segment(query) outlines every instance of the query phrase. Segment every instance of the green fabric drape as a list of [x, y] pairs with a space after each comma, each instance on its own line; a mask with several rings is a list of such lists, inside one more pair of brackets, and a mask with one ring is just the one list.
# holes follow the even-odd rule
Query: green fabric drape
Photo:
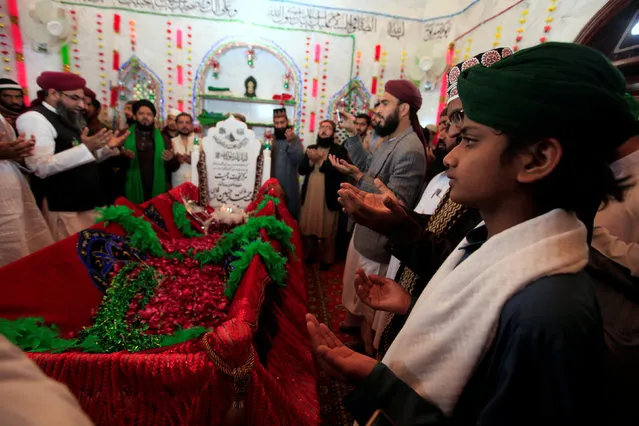
[[[124, 148], [132, 151], [136, 154], [131, 161], [126, 177], [125, 192], [125, 197], [131, 202], [136, 204], [143, 203], [145, 200], [140, 167], [140, 163], [137, 155], [136, 134], [136, 125], [130, 127], [130, 134], [124, 144]], [[153, 174], [153, 182], [151, 198], [166, 192], [166, 176], [164, 160], [162, 158], [162, 154], [165, 150], [164, 140], [159, 130], [154, 129], [154, 151]]]

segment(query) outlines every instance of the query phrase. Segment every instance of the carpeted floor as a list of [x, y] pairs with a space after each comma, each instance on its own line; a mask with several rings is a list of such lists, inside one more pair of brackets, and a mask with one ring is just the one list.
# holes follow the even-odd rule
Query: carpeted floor
[[[318, 264], [306, 265], [308, 288], [309, 311], [317, 316], [318, 320], [328, 325], [333, 331], [337, 331], [340, 322], [344, 320], [346, 313], [345, 309], [341, 306], [342, 280], [344, 264], [340, 263], [334, 265], [330, 271], [318, 271]], [[337, 381], [333, 380], [318, 368], [318, 390], [321, 408], [322, 424], [328, 426], [353, 425], [353, 418], [342, 408], [341, 399], [348, 390], [347, 386]], [[339, 338], [345, 341], [352, 340], [349, 336], [338, 334]]]

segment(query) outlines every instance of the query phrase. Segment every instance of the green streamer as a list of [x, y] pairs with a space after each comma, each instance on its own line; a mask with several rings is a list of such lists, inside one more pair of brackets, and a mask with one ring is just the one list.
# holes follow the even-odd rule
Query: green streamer
[[70, 57], [69, 46], [66, 42], [61, 46], [60, 51], [60, 53], [64, 71], [68, 71], [67, 72], [71, 70], [71, 64]]
[[190, 220], [188, 219], [186, 207], [180, 202], [174, 202], [172, 209], [174, 222], [179, 231], [185, 236], [190, 238], [194, 238], [202, 236], [203, 234], [194, 229]]

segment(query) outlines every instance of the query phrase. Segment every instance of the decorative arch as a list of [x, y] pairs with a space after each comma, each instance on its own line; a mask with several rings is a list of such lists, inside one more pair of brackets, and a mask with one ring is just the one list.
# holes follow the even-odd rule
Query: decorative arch
[[135, 55], [134, 55], [120, 67], [118, 74], [118, 110], [122, 110], [126, 102], [132, 100], [147, 99], [154, 103], [158, 114], [157, 116], [161, 121], [164, 116], [163, 84], [158, 75], [146, 64]]
[[574, 42], [578, 44], [582, 44], [589, 45], [598, 33], [614, 18], [624, 9], [632, 3], [632, 0], [610, 0], [599, 10], [583, 28], [577, 36]]
[[286, 67], [286, 73], [290, 75], [292, 86], [290, 89], [294, 95], [297, 106], [295, 114], [295, 126], [298, 131], [301, 120], [302, 84], [302, 75], [301, 71], [290, 55], [275, 42], [264, 38], [257, 38], [252, 41], [239, 40], [237, 36], [232, 36], [221, 39], [211, 47], [201, 62], [197, 69], [194, 81], [194, 85], [195, 89], [192, 100], [194, 107], [195, 115], [201, 114], [202, 104], [199, 95], [206, 93], [206, 77], [208, 73], [213, 71], [213, 66], [214, 62], [220, 63], [218, 59], [231, 49], [246, 49], [250, 47], [267, 52], [279, 60]]
[[326, 119], [332, 119], [342, 99], [344, 99], [349, 110], [356, 110], [358, 105], [366, 105], [366, 112], [370, 107], [370, 101], [372, 97], [371, 93], [367, 90], [366, 86], [358, 76], [351, 80], [332, 96], [329, 102], [329, 106]]

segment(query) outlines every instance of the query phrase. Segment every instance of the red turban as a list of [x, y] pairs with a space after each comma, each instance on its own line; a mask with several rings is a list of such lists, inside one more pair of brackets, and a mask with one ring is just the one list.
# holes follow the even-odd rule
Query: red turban
[[421, 108], [422, 102], [422, 97], [420, 91], [414, 83], [406, 80], [390, 80], [385, 85], [385, 91], [399, 100], [399, 101], [407, 103], [410, 107], [410, 119], [413, 129], [425, 147], [427, 142], [417, 116], [417, 111]]
[[68, 91], [82, 89], [86, 86], [86, 81], [82, 77], [70, 72], [63, 72], [45, 71], [37, 78], [36, 83], [45, 91], [52, 89], [60, 91]]
[[98, 99], [96, 93], [87, 87], [84, 87], [84, 96], [94, 100]]

